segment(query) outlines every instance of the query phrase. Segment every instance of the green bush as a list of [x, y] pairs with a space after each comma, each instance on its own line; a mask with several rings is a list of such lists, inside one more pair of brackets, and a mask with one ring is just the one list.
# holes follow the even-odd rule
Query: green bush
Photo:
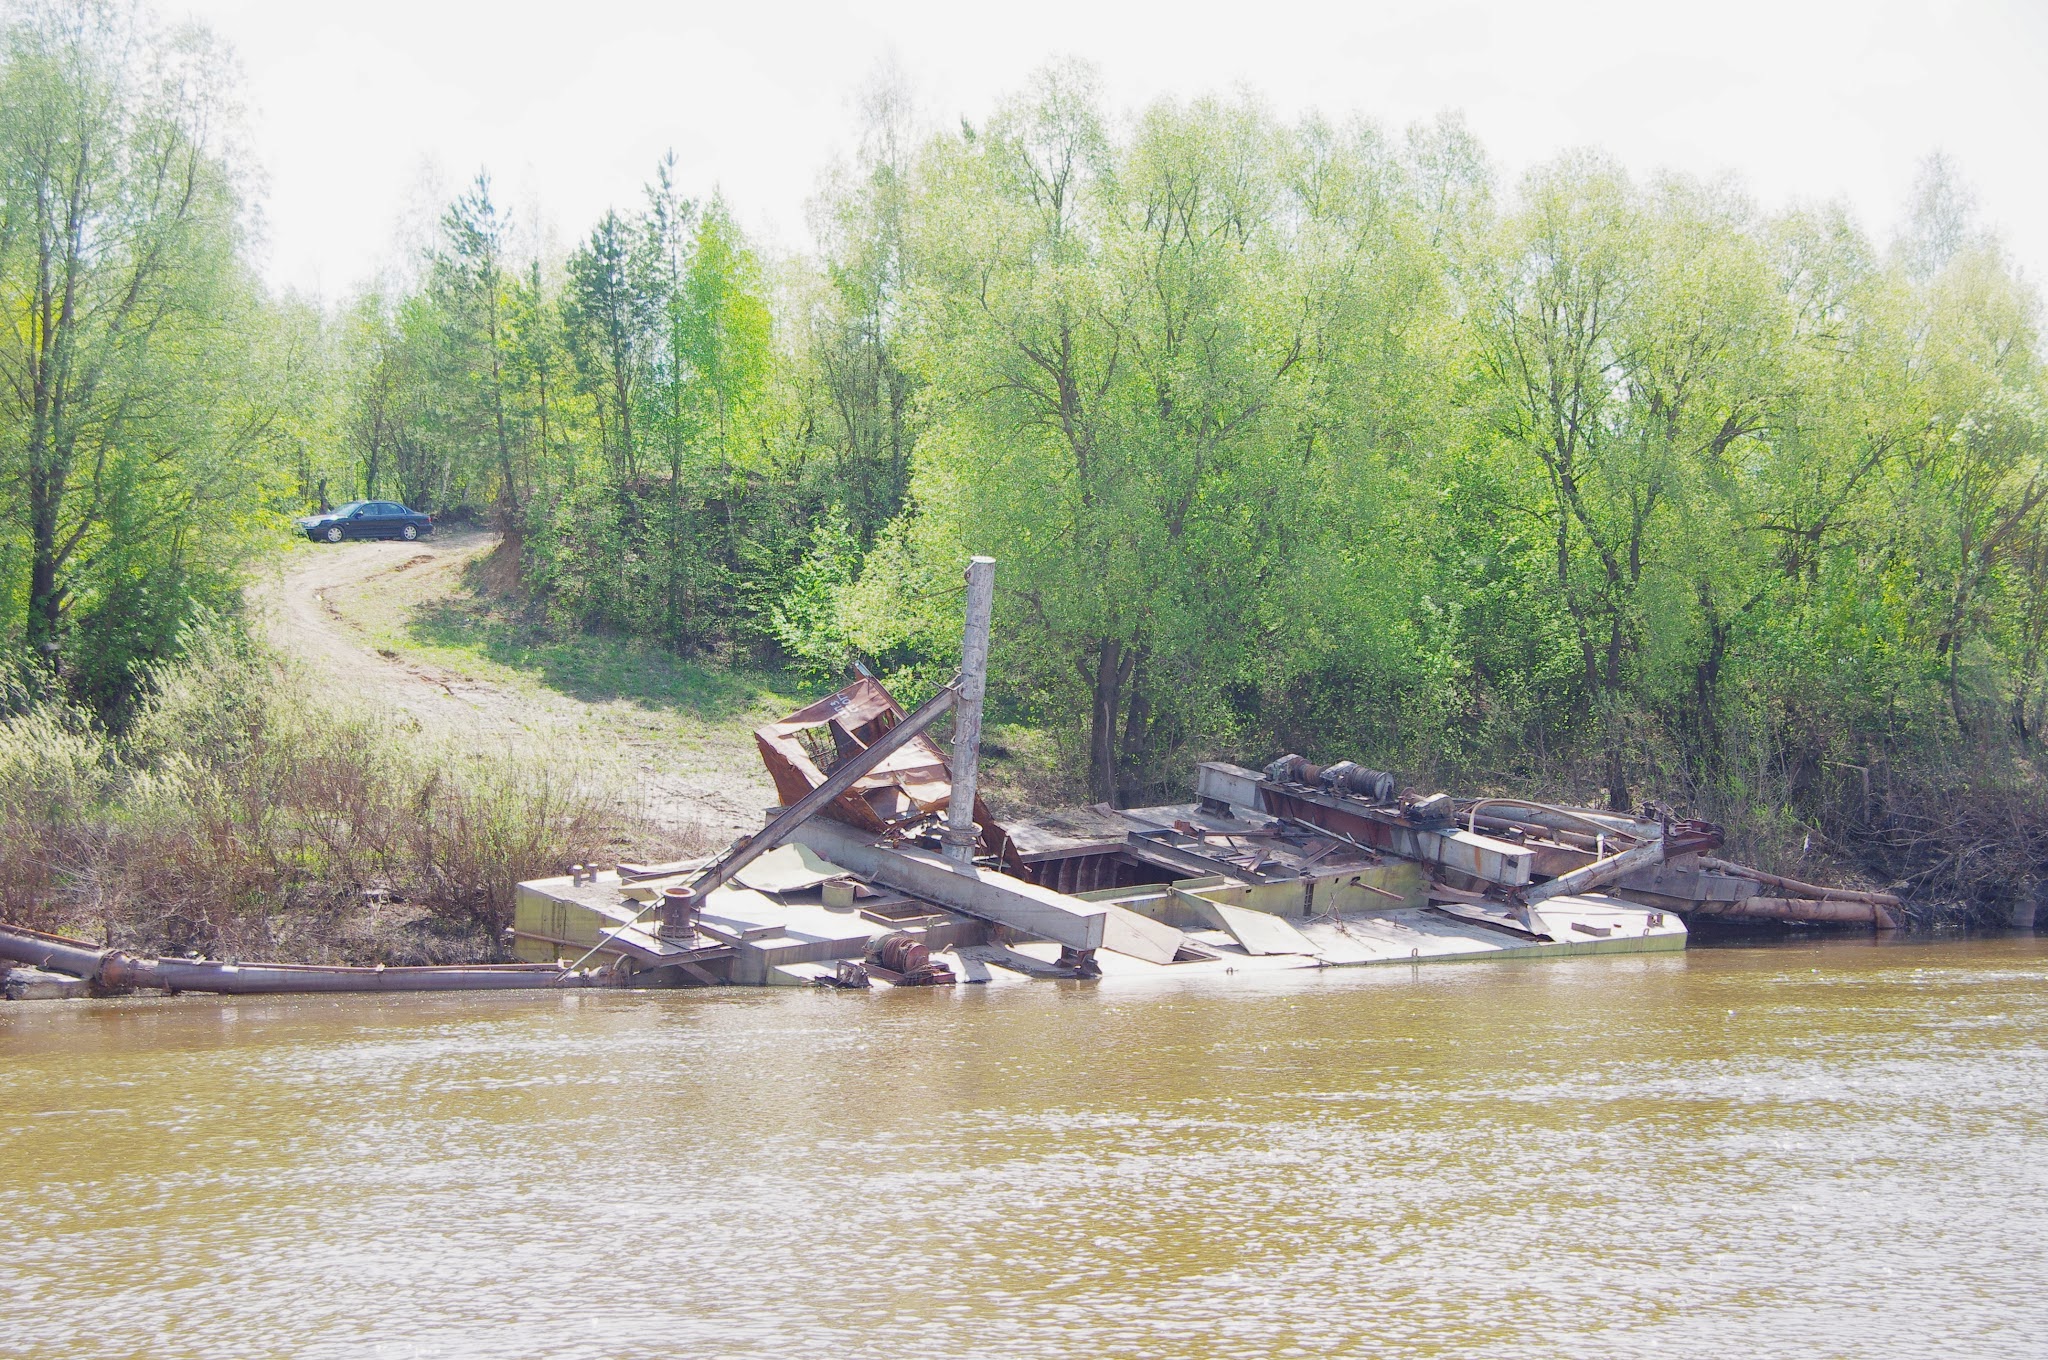
[[301, 675], [229, 624], [211, 619], [187, 633], [182, 661], [152, 670], [150, 696], [127, 732], [115, 737], [74, 709], [45, 703], [0, 724], [0, 901], [9, 919], [42, 927], [72, 927], [136, 949], [395, 962], [497, 957], [516, 882], [558, 870], [623, 834], [626, 818], [576, 770], [502, 753], [479, 753], [396, 729], [388, 715], [344, 709], [314, 694]]

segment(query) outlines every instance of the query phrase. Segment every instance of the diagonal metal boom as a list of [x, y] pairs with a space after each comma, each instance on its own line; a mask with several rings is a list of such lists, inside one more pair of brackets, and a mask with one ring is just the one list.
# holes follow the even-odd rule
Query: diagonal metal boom
[[[847, 791], [860, 779], [954, 708], [959, 699], [957, 678], [867, 748], [841, 761], [815, 789], [776, 815], [761, 831], [735, 844], [726, 854], [703, 870], [688, 884], [684, 905], [698, 903], [754, 859], [783, 842], [791, 832]], [[664, 915], [664, 930], [681, 922], [672, 922]]]

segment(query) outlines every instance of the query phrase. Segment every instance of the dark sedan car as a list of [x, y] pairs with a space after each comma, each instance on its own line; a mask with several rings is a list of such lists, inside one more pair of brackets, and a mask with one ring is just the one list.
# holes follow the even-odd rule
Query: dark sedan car
[[429, 516], [389, 501], [365, 501], [346, 504], [333, 510], [302, 518], [297, 522], [310, 539], [334, 543], [350, 538], [396, 538], [410, 541], [432, 531], [433, 523]]

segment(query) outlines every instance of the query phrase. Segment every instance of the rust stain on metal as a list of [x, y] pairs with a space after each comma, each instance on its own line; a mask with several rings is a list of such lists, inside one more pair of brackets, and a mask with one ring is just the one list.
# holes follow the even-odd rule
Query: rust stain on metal
[[[874, 745], [907, 717], [904, 709], [878, 680], [864, 676], [838, 691], [754, 731], [757, 747], [783, 806], [791, 806], [816, 789], [839, 764]], [[948, 755], [930, 735], [921, 733], [860, 778], [822, 814], [876, 835], [898, 835], [944, 813], [952, 793]], [[974, 801], [978, 854], [1014, 860], [1005, 832], [978, 795]]]

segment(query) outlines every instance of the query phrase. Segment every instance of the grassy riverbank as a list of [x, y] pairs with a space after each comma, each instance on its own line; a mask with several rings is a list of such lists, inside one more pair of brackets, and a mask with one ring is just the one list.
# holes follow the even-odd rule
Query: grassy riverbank
[[34, 926], [65, 929], [135, 949], [336, 962], [437, 962], [497, 957], [515, 883], [580, 859], [662, 851], [678, 839], [645, 821], [570, 751], [545, 760], [508, 747], [459, 742], [332, 691], [307, 671], [228, 625], [196, 629], [187, 659], [155, 676], [155, 697], [126, 731], [113, 736], [62, 706], [38, 706], [0, 725], [0, 916]]

